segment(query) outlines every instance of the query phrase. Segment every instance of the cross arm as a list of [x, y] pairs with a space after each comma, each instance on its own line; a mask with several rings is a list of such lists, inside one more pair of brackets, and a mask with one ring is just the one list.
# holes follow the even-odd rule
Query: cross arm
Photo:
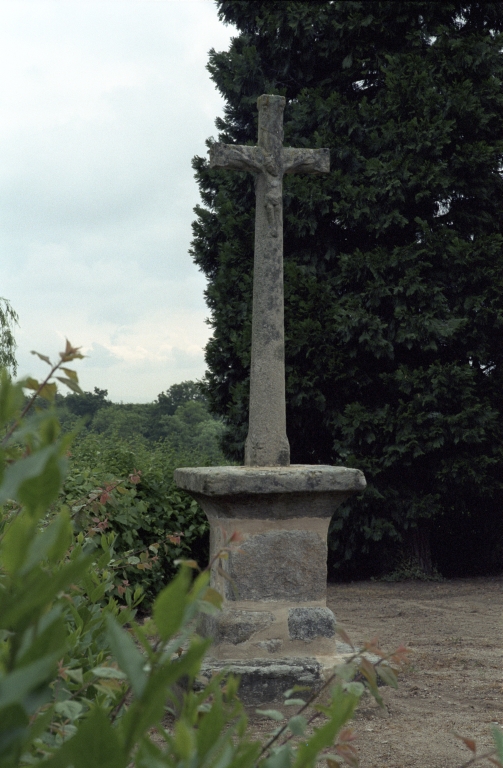
[[221, 143], [214, 143], [210, 149], [210, 168], [231, 169], [249, 171], [253, 173], [259, 173], [263, 170], [264, 162], [263, 151], [258, 147], [254, 146], [232, 145]]
[[283, 165], [284, 173], [300, 173], [315, 174], [328, 173], [330, 169], [330, 153], [329, 149], [288, 148], [283, 148]]

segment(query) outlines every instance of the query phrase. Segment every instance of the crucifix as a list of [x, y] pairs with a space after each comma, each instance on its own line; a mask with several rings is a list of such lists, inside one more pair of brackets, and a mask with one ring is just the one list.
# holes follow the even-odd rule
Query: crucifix
[[250, 381], [249, 429], [245, 445], [245, 466], [290, 466], [290, 448], [286, 433], [284, 345], [283, 235], [283, 215], [282, 182], [284, 174], [293, 173], [319, 174], [329, 172], [329, 149], [283, 148], [283, 114], [286, 98], [276, 95], [263, 95], [258, 98], [258, 141], [256, 146], [245, 146], [216, 143], [210, 148], [210, 168], [245, 170], [255, 174], [256, 203], [252, 324], [252, 339]]
[[[215, 144], [210, 148], [210, 167], [250, 171], [255, 178], [256, 200], [249, 428], [245, 449], [245, 466], [180, 468], [174, 472], [175, 483], [190, 494], [202, 507], [210, 523], [211, 586], [224, 596], [223, 611], [216, 616], [202, 615], [198, 631], [213, 642], [208, 662], [202, 674], [209, 679], [214, 672], [228, 668], [241, 676], [240, 697], [250, 705], [282, 701], [284, 690], [298, 683], [320, 689], [333, 667], [343, 659], [336, 646], [336, 619], [326, 604], [327, 535], [329, 523], [340, 504], [353, 494], [366, 488], [363, 473], [356, 469], [317, 465], [290, 465], [290, 449], [286, 434], [284, 334], [282, 181], [284, 173], [325, 173], [329, 171], [329, 149], [283, 148], [283, 113], [286, 99], [277, 95], [261, 95], [258, 100], [258, 143], [254, 146]], [[240, 550], [230, 551], [222, 567], [216, 565], [226, 541], [239, 532]]]

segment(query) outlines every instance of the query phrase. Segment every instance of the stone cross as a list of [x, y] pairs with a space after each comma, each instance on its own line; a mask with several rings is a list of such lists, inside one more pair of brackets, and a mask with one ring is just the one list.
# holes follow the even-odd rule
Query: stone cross
[[228, 145], [216, 142], [210, 149], [210, 167], [251, 171], [255, 175], [256, 202], [251, 361], [250, 381], [249, 429], [245, 447], [245, 466], [290, 466], [290, 450], [286, 432], [284, 349], [283, 234], [282, 178], [285, 173], [302, 173], [317, 174], [329, 172], [329, 149], [283, 148], [283, 114], [286, 98], [275, 95], [263, 95], [258, 98], [258, 141], [256, 146]]

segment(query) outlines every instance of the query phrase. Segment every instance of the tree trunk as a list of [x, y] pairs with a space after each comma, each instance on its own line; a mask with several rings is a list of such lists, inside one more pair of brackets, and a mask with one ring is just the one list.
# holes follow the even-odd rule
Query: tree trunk
[[409, 528], [403, 535], [403, 541], [406, 552], [413, 560], [417, 562], [426, 575], [431, 575], [433, 572], [433, 567], [430, 542], [430, 527], [427, 521], [418, 521], [417, 527]]

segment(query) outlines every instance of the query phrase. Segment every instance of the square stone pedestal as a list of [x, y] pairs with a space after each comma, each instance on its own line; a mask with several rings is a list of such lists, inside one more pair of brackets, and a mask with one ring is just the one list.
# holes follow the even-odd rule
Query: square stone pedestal
[[[241, 676], [241, 695], [246, 704], [259, 704], [280, 700], [286, 690], [296, 683], [315, 687], [322, 684], [326, 673], [337, 662], [334, 614], [326, 607], [327, 551], [327, 536], [330, 520], [339, 505], [355, 492], [361, 492], [366, 484], [363, 473], [356, 469], [316, 465], [295, 465], [287, 467], [218, 467], [177, 469], [174, 475], [176, 484], [193, 496], [205, 511], [210, 523], [210, 558], [219, 552], [232, 532], [240, 532], [242, 539], [239, 548], [212, 568], [211, 583], [224, 597], [223, 610], [218, 616], [202, 616], [200, 634], [212, 637], [214, 642], [203, 675], [225, 667]], [[219, 564], [228, 574], [230, 581], [217, 572]]]

